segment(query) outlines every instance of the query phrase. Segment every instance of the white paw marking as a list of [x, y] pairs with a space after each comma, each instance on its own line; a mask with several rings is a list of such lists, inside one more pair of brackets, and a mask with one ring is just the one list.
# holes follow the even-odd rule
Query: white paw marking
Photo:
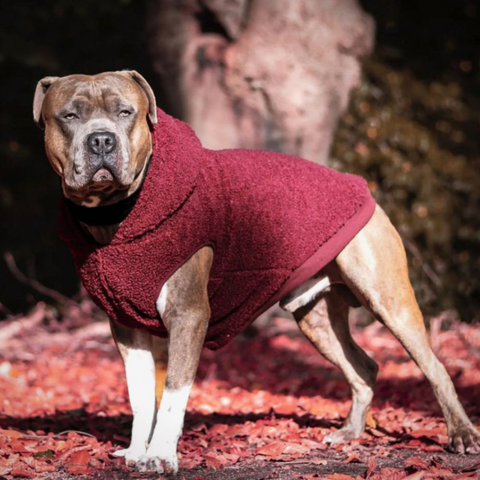
[[128, 449], [123, 449], [113, 452], [113, 456], [121, 458], [121, 457], [125, 458], [126, 465], [135, 465], [138, 461], [145, 453], [145, 449], [136, 449], [126, 448]]
[[137, 463], [137, 468], [141, 471], [156, 471], [157, 473], [178, 471], [177, 444], [182, 432], [186, 407], [192, 385], [190, 384], [177, 390], [167, 389], [164, 390], [159, 410], [157, 416], [157, 421], [153, 436], [151, 440], [146, 453]]
[[136, 470], [142, 472], [147, 472], [152, 471], [157, 473], [176, 474], [178, 471], [178, 460], [176, 454], [170, 458], [162, 458], [158, 456], [151, 456], [147, 454], [141, 457], [137, 463]]
[[342, 428], [342, 429], [337, 430], [326, 435], [322, 441], [323, 443], [335, 445], [336, 444], [349, 442], [353, 439], [361, 437], [361, 432], [359, 433], [350, 428], [345, 428], [347, 429]]

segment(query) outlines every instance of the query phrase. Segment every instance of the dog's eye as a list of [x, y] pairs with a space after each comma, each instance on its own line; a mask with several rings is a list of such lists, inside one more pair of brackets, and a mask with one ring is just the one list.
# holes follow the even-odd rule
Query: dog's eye
[[77, 118], [79, 117], [75, 114], [73, 113], [69, 113], [64, 116], [64, 119], [68, 120], [72, 120]]
[[131, 114], [131, 112], [127, 110], [124, 110], [120, 111], [120, 112], [119, 116], [124, 117], [130, 116]]

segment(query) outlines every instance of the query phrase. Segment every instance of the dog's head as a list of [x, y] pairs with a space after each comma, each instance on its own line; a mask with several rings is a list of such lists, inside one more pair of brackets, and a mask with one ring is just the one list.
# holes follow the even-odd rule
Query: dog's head
[[88, 205], [112, 197], [117, 191], [124, 191], [127, 196], [129, 190], [134, 188], [145, 167], [152, 151], [151, 126], [157, 122], [155, 98], [151, 88], [143, 77], [134, 71], [119, 71], [90, 76], [82, 75], [72, 75], [64, 77], [47, 77], [39, 81], [35, 93], [33, 107], [34, 121], [45, 130], [45, 143], [47, 155], [55, 171], [61, 176], [64, 195], [76, 203]]

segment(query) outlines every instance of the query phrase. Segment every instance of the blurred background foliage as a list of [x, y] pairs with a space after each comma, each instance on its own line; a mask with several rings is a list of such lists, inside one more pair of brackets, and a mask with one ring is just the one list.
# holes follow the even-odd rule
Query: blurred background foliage
[[[146, 9], [144, 1], [104, 0], [100, 1], [46, 0], [41, 3], [21, 0], [17, 2], [1, 2], [0, 17], [1, 21], [0, 40], [2, 47], [0, 62], [0, 80], [2, 96], [2, 108], [0, 114], [0, 214], [2, 229], [0, 240], [0, 251], [12, 253], [19, 267], [28, 277], [37, 279], [45, 285], [70, 296], [78, 291], [78, 281], [71, 257], [65, 246], [56, 236], [56, 214], [60, 190], [59, 179], [53, 173], [44, 153], [43, 134], [32, 122], [32, 106], [33, 92], [37, 81], [44, 76], [77, 73], [93, 74], [102, 71], [129, 68], [139, 70], [153, 85], [155, 81], [144, 44], [144, 28]], [[3, 316], [25, 309], [41, 298], [39, 294], [20, 282], [11, 275], [5, 262], [0, 257], [0, 287]]]
[[[412, 268], [411, 276], [423, 309], [428, 315], [455, 308], [467, 322], [477, 318], [480, 301], [480, 190], [480, 38], [478, 2], [465, 0], [383, 2], [364, 0], [361, 5], [375, 18], [377, 27], [376, 52], [365, 62], [362, 85], [352, 94], [349, 111], [341, 119], [331, 154], [331, 165], [342, 170], [361, 174], [368, 179], [372, 191], [399, 230], [405, 243]], [[27, 276], [67, 295], [74, 295], [78, 289], [78, 282], [70, 256], [55, 234], [56, 208], [60, 192], [58, 180], [52, 172], [44, 154], [42, 133], [32, 123], [31, 106], [35, 84], [42, 76], [75, 73], [97, 73], [101, 71], [128, 68], [139, 70], [156, 89], [159, 105], [163, 103], [145, 46], [145, 2], [140, 0], [45, 0], [41, 3], [28, 1], [0, 2], [0, 80], [2, 96], [0, 118], [0, 215], [2, 228], [0, 251], [12, 253], [19, 267]], [[1, 257], [0, 262], [1, 316], [24, 310], [40, 299], [42, 295], [16, 280]]]
[[402, 235], [412, 268], [410, 274], [424, 312], [431, 314], [447, 309], [457, 309], [465, 321], [477, 318], [480, 299], [480, 141], [480, 30], [474, 26], [479, 24], [479, 3], [471, 1], [421, 2], [366, 2], [362, 5], [374, 16], [377, 23], [377, 41], [375, 54], [364, 63], [364, 79], [360, 88], [353, 93], [349, 111], [342, 119], [332, 152], [334, 166], [364, 175], [369, 181], [371, 189]]

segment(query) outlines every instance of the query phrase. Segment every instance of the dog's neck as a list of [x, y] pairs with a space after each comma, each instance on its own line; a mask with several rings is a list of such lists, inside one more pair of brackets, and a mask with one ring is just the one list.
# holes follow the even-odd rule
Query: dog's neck
[[112, 240], [118, 229], [120, 225], [120, 223], [109, 225], [98, 226], [88, 225], [82, 222], [80, 222], [81, 229], [87, 236], [91, 236], [96, 242], [102, 245], [109, 244]]
[[72, 202], [68, 199], [65, 199], [67, 205], [74, 218], [77, 219], [84, 234], [91, 237], [98, 243], [104, 245], [111, 242], [118, 229], [135, 205], [140, 193], [145, 178], [148, 170], [149, 160], [138, 177], [129, 189], [107, 202], [100, 202], [96, 207], [90, 207]]
[[125, 219], [134, 207], [140, 193], [141, 188], [139, 186], [136, 190], [107, 205], [101, 203], [95, 207], [89, 207], [74, 203], [67, 199], [65, 201], [72, 215], [79, 223], [84, 233], [93, 237], [94, 240], [101, 244], [105, 244], [110, 242], [121, 224]]

